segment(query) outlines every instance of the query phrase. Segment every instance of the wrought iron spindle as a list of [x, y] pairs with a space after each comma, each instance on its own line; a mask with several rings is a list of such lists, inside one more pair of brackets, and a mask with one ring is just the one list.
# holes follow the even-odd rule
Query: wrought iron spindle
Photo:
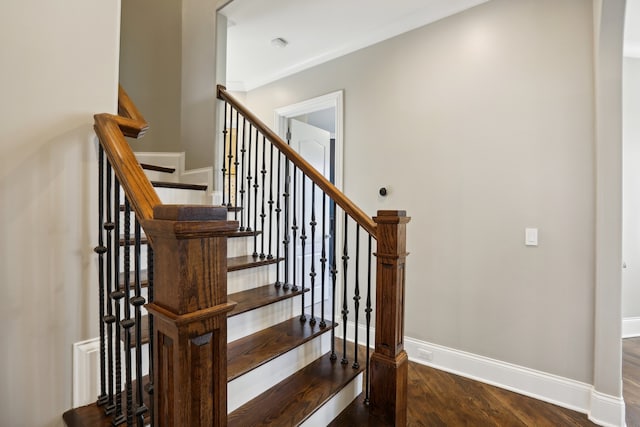
[[[259, 183], [258, 176], [259, 150], [259, 131], [257, 127], [255, 129], [255, 151], [254, 160], [255, 170], [254, 168], [255, 177], [253, 186], [254, 190], [254, 206], [255, 204], [254, 213], [254, 231], [258, 230], [257, 224], [258, 206], [258, 201]], [[257, 242], [258, 234], [254, 232], [254, 250], [252, 255], [254, 258], [258, 258], [257, 247]], [[260, 231], [264, 233], [264, 229]]]
[[[154, 364], [153, 359], [155, 338], [153, 333], [154, 323], [154, 318], [152, 314], [148, 312], [148, 325], [149, 329], [148, 334], [149, 338], [148, 342], [149, 358], [149, 380], [145, 389], [149, 397], [150, 406], [149, 410], [151, 418], [150, 426], [154, 426], [153, 393], [154, 395]], [[154, 302], [154, 256], [153, 249], [150, 243], [148, 243], [147, 248], [147, 298], [149, 303]]]
[[[232, 206], [231, 197], [231, 187], [232, 177], [231, 173], [234, 156], [232, 148], [232, 144], [233, 116], [233, 108], [229, 112], [229, 133], [225, 137], [225, 147], [227, 143], [226, 139], [228, 135], [228, 149], [224, 148], [227, 150], [227, 186], [228, 198], [226, 206], [231, 207]], [[227, 126], [226, 121], [225, 122], [225, 126]]]
[[[331, 311], [332, 319], [332, 325], [335, 325], [336, 305], [337, 276], [338, 272], [337, 267], [337, 246], [335, 236], [336, 236], [335, 229], [335, 221], [331, 221], [331, 225], [332, 231], [331, 235], [335, 237], [332, 238], [331, 265], [332, 287], [332, 307]], [[335, 327], [331, 327], [331, 360], [336, 360], [337, 356], [335, 346]], [[335, 201], [331, 200], [331, 211], [335, 213]]]
[[142, 380], [143, 376], [142, 365], [142, 316], [141, 309], [145, 302], [145, 298], [142, 296], [141, 273], [141, 226], [136, 216], [135, 222], [134, 237], [135, 246], [134, 247], [134, 265], [135, 273], [134, 277], [135, 295], [131, 300], [131, 304], [135, 307], [135, 338], [136, 360], [135, 369], [136, 367], [136, 397], [137, 407], [135, 413], [137, 426], [142, 427], [144, 424], [144, 415], [148, 409], [144, 404], [143, 395], [143, 384]]
[[306, 194], [305, 190], [306, 184], [306, 176], [302, 173], [301, 176], [302, 180], [301, 185], [301, 234], [300, 238], [301, 244], [301, 273], [300, 277], [302, 293], [301, 294], [301, 312], [300, 321], [302, 322], [306, 321], [305, 308], [305, 285], [306, 279], [305, 274], [306, 242], [307, 238], [306, 233], [305, 219], [306, 207]]
[[134, 415], [133, 406], [132, 374], [131, 351], [131, 329], [135, 323], [131, 317], [130, 290], [131, 279], [130, 274], [131, 264], [130, 260], [131, 250], [131, 207], [128, 199], [125, 195], [124, 224], [124, 234], [123, 238], [124, 250], [124, 280], [120, 287], [124, 294], [124, 319], [120, 322], [124, 332], [125, 346], [125, 379], [126, 417], [128, 426], [132, 424]]
[[341, 361], [342, 364], [348, 364], [347, 351], [347, 324], [349, 309], [348, 311], [347, 296], [348, 264], [349, 259], [348, 252], [348, 215], [345, 211], [344, 216], [344, 237], [343, 254], [342, 258], [343, 262], [343, 293], [342, 304], [343, 338], [343, 357]]
[[120, 330], [121, 324], [120, 301], [124, 296], [124, 292], [120, 291], [119, 276], [119, 262], [120, 258], [119, 247], [120, 225], [119, 211], [120, 201], [120, 185], [117, 176], [114, 180], [114, 208], [119, 212], [115, 214], [114, 238], [116, 239], [114, 247], [114, 290], [110, 296], [114, 304], [115, 318], [114, 326], [115, 356], [115, 388], [116, 386], [115, 399], [114, 426], [123, 423], [125, 419], [122, 409], [122, 374], [121, 351], [121, 337]]
[[234, 159], [234, 195], [233, 205], [236, 209], [234, 211], [234, 220], [238, 221], [238, 167], [239, 163], [238, 152], [238, 138], [240, 130], [239, 112], [236, 109], [236, 123], [235, 142], [234, 146], [235, 150]]
[[266, 138], [263, 134], [262, 143], [262, 167], [261, 171], [262, 179], [262, 187], [261, 208], [261, 212], [260, 216], [261, 220], [261, 231], [262, 229], [261, 244], [260, 259], [264, 259], [266, 255], [264, 250], [265, 244], [265, 235], [267, 232], [265, 229], [265, 223], [266, 213], [265, 209], [266, 191], [266, 176], [267, 172], [266, 167]]
[[246, 119], [247, 118], [243, 117], [242, 134], [242, 144], [240, 152], [241, 154], [241, 160], [240, 181], [240, 203], [239, 207], [243, 210], [240, 213], [240, 225], [239, 230], [243, 232], [246, 228], [244, 225], [245, 210], [244, 207], [245, 183], [244, 174], [246, 172], [245, 163], [245, 156], [246, 150], [245, 146], [246, 136]]
[[292, 288], [293, 292], [298, 291], [296, 271], [297, 269], [297, 232], [298, 228], [297, 223], [297, 212], [298, 208], [297, 201], [297, 176], [298, 174], [297, 167], [294, 163], [293, 168], [293, 200], [292, 209], [293, 213], [292, 224], [292, 240], [293, 244], [292, 253], [292, 278], [293, 276]]
[[269, 159], [270, 163], [269, 172], [269, 199], [268, 203], [269, 209], [268, 246], [268, 250], [267, 259], [273, 259], [272, 241], [273, 229], [273, 207], [274, 203], [273, 182], [273, 176], [274, 172], [273, 165], [274, 147], [273, 144], [270, 144], [270, 155]]
[[221, 168], [222, 176], [222, 205], [225, 206], [227, 205], [226, 198], [226, 193], [225, 182], [226, 174], [227, 144], [227, 137], [228, 133], [227, 124], [227, 112], [229, 107], [227, 102], [225, 101], [224, 109], [223, 132], [223, 146], [222, 169]]
[[311, 314], [310, 325], [316, 325], [315, 312], [315, 280], [316, 276], [315, 261], [315, 245], [316, 225], [315, 202], [315, 183], [311, 182], [311, 220], [309, 224], [310, 225], [311, 239], [311, 264], [309, 276], [310, 276], [311, 300]]
[[326, 193], [323, 192], [322, 195], [322, 235], [321, 264], [321, 315], [320, 328], [326, 328], [325, 313], [325, 288], [326, 266], [327, 262], [326, 245], [326, 218], [327, 220], [326, 211]]
[[[282, 155], [278, 149], [277, 154], [277, 182], [276, 186], [277, 190], [276, 203], [276, 210], [275, 208], [276, 216], [276, 259], [280, 259], [280, 216], [282, 211], [280, 202], [281, 198], [281, 159]], [[276, 271], [276, 281], [275, 286], [280, 287], [282, 283], [280, 280], [280, 276], [281, 264], [277, 262]]]
[[355, 279], [354, 298], [353, 296], [354, 304], [354, 321], [355, 325], [354, 338], [354, 362], [352, 366], [354, 369], [358, 369], [360, 366], [358, 360], [358, 347], [359, 343], [358, 338], [358, 322], [360, 301], [361, 297], [360, 298], [359, 276], [360, 272], [359, 268], [360, 250], [360, 225], [356, 223], [356, 249], [355, 272]]
[[368, 255], [367, 278], [367, 293], [365, 313], [366, 313], [366, 364], [365, 387], [365, 404], [369, 404], [370, 394], [370, 338], [371, 316], [372, 309], [371, 296], [371, 288], [372, 278], [371, 274], [372, 256], [372, 236], [369, 234], [368, 241]]
[[100, 393], [97, 400], [98, 406], [107, 403], [108, 399], [106, 388], [106, 349], [105, 326], [104, 318], [105, 314], [105, 271], [104, 267], [105, 261], [105, 252], [109, 256], [104, 240], [104, 190], [104, 162], [104, 150], [100, 144], [99, 149], [98, 201], [99, 206], [98, 223], [99, 221], [98, 233], [98, 245], [94, 248], [94, 252], [98, 254], [98, 261], [99, 287], [98, 291], [99, 301], [99, 325], [100, 347]]
[[[113, 270], [114, 258], [117, 265], [118, 259], [114, 257], [114, 234], [115, 224], [112, 219], [114, 214], [119, 215], [113, 211], [118, 212], [119, 208], [117, 204], [115, 208], [112, 206], [113, 194], [112, 178], [113, 174], [110, 163], [107, 160], [106, 187], [106, 221], [104, 225], [107, 235], [106, 281], [106, 293], [107, 299], [106, 304], [107, 312], [104, 320], [107, 327], [108, 385], [108, 393], [107, 405], [104, 412], [109, 415], [115, 411], [115, 405], [114, 394], [115, 396], [114, 371], [115, 365], [113, 345], [114, 342], [113, 331], [116, 318], [113, 313], [113, 307], [111, 297], [114, 287]], [[116, 282], [118, 280], [116, 275]]]
[[251, 216], [251, 189], [252, 185], [251, 166], [251, 153], [253, 125], [250, 122], [249, 127], [249, 137], [247, 143], [247, 164], [246, 170], [247, 178], [246, 176], [247, 183], [247, 187], [246, 191], [247, 195], [247, 224], [245, 230], [248, 231], [252, 231], [250, 220]]
[[284, 191], [283, 195], [284, 213], [283, 245], [284, 259], [284, 272], [283, 289], [289, 289], [289, 271], [290, 257], [289, 246], [290, 240], [289, 227], [290, 205], [290, 165], [289, 160], [285, 158], [285, 162]]

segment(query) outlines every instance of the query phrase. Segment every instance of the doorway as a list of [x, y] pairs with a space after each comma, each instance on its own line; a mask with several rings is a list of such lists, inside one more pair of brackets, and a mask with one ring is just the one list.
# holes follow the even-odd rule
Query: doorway
[[[339, 189], [342, 189], [342, 91], [330, 94], [278, 109], [275, 113], [275, 131], [297, 152], [325, 177]], [[299, 172], [291, 171], [292, 182], [295, 189], [292, 200], [292, 211], [296, 212], [301, 225], [307, 226], [311, 222], [317, 222], [320, 226], [310, 235], [307, 229], [307, 239], [294, 239], [295, 243], [289, 247], [289, 259], [293, 260], [295, 272], [303, 272], [321, 265], [322, 247], [326, 248], [328, 259], [333, 259], [334, 255], [333, 243], [342, 232], [335, 220], [335, 212], [332, 204], [326, 200], [323, 208], [323, 192], [309, 180], [304, 178]], [[320, 284], [329, 282], [329, 269], [325, 269], [325, 277], [314, 276], [313, 285], [311, 277], [303, 274], [300, 281], [303, 286], [312, 290], [312, 297], [305, 304], [305, 310], [313, 303], [318, 304], [322, 302]], [[325, 293], [325, 300], [331, 296]]]

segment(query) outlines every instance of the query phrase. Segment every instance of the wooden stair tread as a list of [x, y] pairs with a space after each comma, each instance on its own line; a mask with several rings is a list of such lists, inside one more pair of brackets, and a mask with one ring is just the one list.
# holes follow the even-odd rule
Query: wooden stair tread
[[173, 182], [150, 181], [152, 185], [157, 188], [166, 188], [181, 189], [188, 190], [207, 191], [207, 185], [193, 184], [179, 183]]
[[228, 344], [228, 380], [230, 381], [249, 371], [258, 367], [280, 355], [321, 335], [336, 326], [329, 321], [324, 329], [319, 326], [319, 322], [312, 326], [308, 322], [300, 322], [299, 317], [295, 317], [232, 342]]
[[255, 231], [237, 230], [229, 233], [225, 233], [226, 236], [230, 238], [249, 237], [251, 237], [259, 235], [263, 232], [259, 231]]
[[[148, 244], [148, 240], [146, 236], [142, 236], [140, 240], [140, 245], [144, 245]], [[129, 242], [129, 246], [134, 246], [135, 242], [133, 233], [132, 232]], [[121, 246], [125, 246], [125, 240], [122, 236], [119, 240], [119, 245]], [[133, 227], [132, 226], [132, 230], [133, 232]]]
[[[302, 289], [293, 292], [290, 287], [287, 291], [281, 287], [276, 287], [273, 283], [259, 287], [231, 294], [228, 295], [228, 300], [238, 303], [233, 310], [227, 315], [230, 317], [276, 302], [302, 294]], [[304, 292], [309, 291], [308, 287]]]
[[228, 417], [228, 426], [295, 426], [307, 419], [313, 412], [341, 390], [363, 370], [364, 366], [354, 369], [350, 363], [342, 364], [339, 358], [333, 362], [330, 358], [330, 352], [318, 359], [250, 401], [233, 412]]
[[227, 259], [227, 272], [251, 268], [256, 267], [273, 264], [283, 261], [284, 258], [274, 258], [270, 259], [264, 258], [254, 257], [250, 255], [242, 256], [232, 257]]
[[142, 169], [161, 172], [170, 174], [174, 173], [176, 169], [171, 167], [161, 166], [148, 164], [144, 163], [140, 163]]
[[[85, 406], [68, 410], [63, 415], [63, 419], [68, 427], [113, 427], [112, 421], [114, 417], [105, 415], [104, 406], [99, 406], [96, 402]], [[151, 396], [147, 393], [146, 388], [149, 382], [149, 378], [146, 374], [143, 378], [143, 402], [148, 410], [144, 415], [145, 426], [150, 423], [151, 400]], [[136, 393], [137, 381], [133, 380], [132, 385], [134, 406], [136, 401]], [[126, 390], [122, 390], [122, 408], [126, 408]], [[121, 426], [126, 426], [126, 421], [118, 425]]]
[[[148, 271], [145, 269], [140, 269], [140, 284], [142, 288], [148, 287]], [[125, 273], [120, 271], [119, 276], [119, 286], [122, 291], [124, 287], [125, 279]], [[130, 285], [129, 285], [131, 289], [135, 289], [134, 272], [130, 270]]]

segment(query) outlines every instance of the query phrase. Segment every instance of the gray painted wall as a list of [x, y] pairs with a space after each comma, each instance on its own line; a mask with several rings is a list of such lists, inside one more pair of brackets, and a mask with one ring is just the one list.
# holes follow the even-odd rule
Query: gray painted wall
[[[495, 0], [478, 7], [247, 93], [246, 102], [266, 123], [273, 123], [273, 109], [344, 88], [345, 92], [344, 191], [372, 216], [379, 209], [406, 209], [413, 219], [409, 226], [407, 280], [407, 336], [586, 382], [593, 382], [595, 209], [593, 5], [581, 0]], [[524, 246], [524, 227], [539, 227], [539, 247]], [[378, 199], [376, 190], [386, 184], [394, 190], [385, 200]], [[372, 178], [371, 169], [381, 170]]]
[[623, 272], [622, 304], [623, 310], [623, 317], [640, 317], [640, 311], [640, 118], [640, 58], [625, 58], [623, 65], [623, 148], [624, 152], [623, 161], [624, 180], [623, 185], [623, 225], [624, 229], [623, 242], [623, 258], [626, 263], [627, 267]]
[[153, 151], [186, 152], [186, 168], [195, 168], [213, 166], [216, 125], [215, 107], [216, 101], [216, 4], [208, 0], [134, 0], [122, 3], [122, 23], [120, 81], [149, 123], [150, 128], [144, 139], [131, 142], [134, 151]]

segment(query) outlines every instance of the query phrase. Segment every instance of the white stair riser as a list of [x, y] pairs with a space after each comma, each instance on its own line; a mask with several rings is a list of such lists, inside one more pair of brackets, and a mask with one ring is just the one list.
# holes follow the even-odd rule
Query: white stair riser
[[230, 294], [247, 290], [266, 285], [275, 283], [276, 275], [276, 264], [269, 265], [229, 272], [227, 276], [227, 292]]
[[301, 302], [301, 295], [296, 297], [287, 299], [228, 318], [227, 322], [228, 332], [228, 343], [241, 338], [290, 319], [295, 316], [300, 314]]
[[253, 247], [253, 239], [248, 237], [238, 237], [236, 238], [231, 238], [227, 239], [227, 251], [228, 257], [244, 256], [248, 254], [252, 253]]
[[155, 188], [157, 194], [163, 204], [209, 204], [210, 196], [208, 196], [206, 191], [165, 188]]
[[228, 383], [228, 414], [236, 409], [307, 365], [330, 350], [331, 346], [330, 333], [325, 333], [320, 336], [290, 351], [239, 377]]

